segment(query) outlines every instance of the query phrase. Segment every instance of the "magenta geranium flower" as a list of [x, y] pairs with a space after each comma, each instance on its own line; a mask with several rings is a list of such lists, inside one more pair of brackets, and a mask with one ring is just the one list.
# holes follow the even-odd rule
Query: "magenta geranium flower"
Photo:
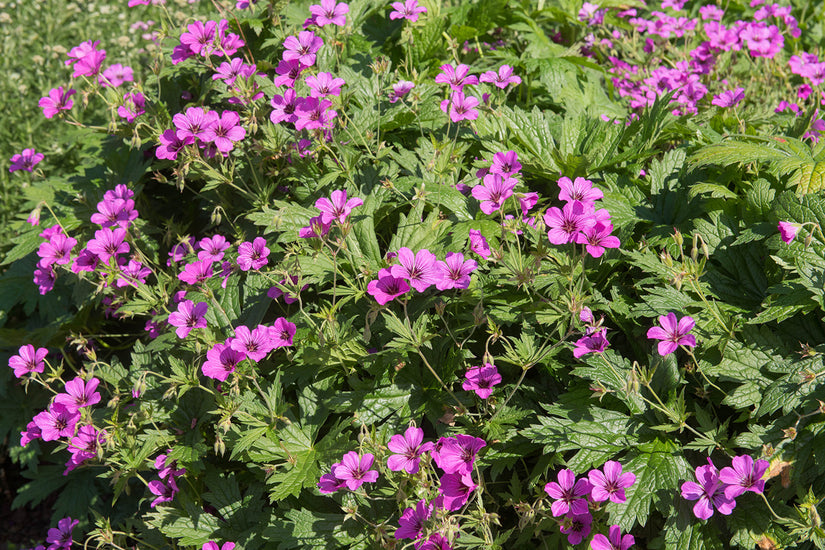
[[45, 158], [42, 153], [36, 153], [34, 148], [27, 148], [20, 153], [13, 155], [10, 160], [9, 173], [21, 170], [25, 170], [32, 173], [34, 167]]
[[297, 60], [306, 67], [314, 66], [316, 58], [316, 53], [323, 45], [323, 39], [317, 36], [311, 31], [301, 31], [297, 38], [293, 36], [288, 36], [284, 42], [285, 51], [283, 53], [283, 61]]
[[344, 224], [352, 209], [363, 204], [363, 199], [356, 197], [347, 199], [347, 190], [336, 190], [331, 193], [330, 199], [324, 198], [320, 198], [316, 201], [315, 206], [321, 212], [320, 216], [322, 224], [329, 224], [335, 221]]
[[36, 351], [33, 345], [30, 344], [19, 347], [18, 354], [11, 357], [8, 363], [9, 367], [13, 369], [15, 377], [20, 378], [29, 373], [40, 373], [44, 372], [45, 365], [44, 360], [48, 352], [46, 348], [38, 348]]
[[316, 76], [310, 75], [306, 77], [305, 82], [311, 88], [310, 97], [322, 98], [330, 95], [339, 96], [341, 92], [341, 87], [346, 83], [344, 79], [340, 78], [335, 78], [330, 72], [321, 72]]
[[100, 402], [102, 396], [96, 390], [99, 384], [99, 379], [92, 377], [88, 382], [84, 382], [83, 378], [77, 377], [72, 380], [65, 383], [65, 393], [58, 394], [55, 398], [54, 403], [59, 403], [65, 406], [69, 412], [75, 412], [82, 408], [89, 407]]
[[125, 119], [128, 123], [132, 123], [137, 117], [145, 113], [145, 96], [140, 92], [131, 92], [123, 95], [123, 104], [118, 107], [117, 110], [118, 116]]
[[501, 89], [505, 88], [509, 85], [515, 86], [521, 83], [522, 81], [520, 77], [513, 74], [513, 68], [505, 64], [498, 69], [498, 72], [494, 71], [488, 71], [482, 74], [479, 81], [490, 83]]
[[76, 436], [71, 439], [68, 446], [71, 456], [69, 460], [66, 464], [66, 469], [62, 475], [67, 475], [69, 471], [74, 469], [85, 461], [93, 459], [97, 456], [99, 446], [105, 442], [106, 431], [98, 431], [94, 426], [86, 425], [79, 428]]
[[473, 187], [471, 192], [473, 197], [480, 201], [480, 208], [482, 212], [489, 215], [500, 209], [508, 198], [513, 195], [513, 190], [518, 182], [515, 178], [503, 177], [499, 174], [489, 173], [483, 179], [483, 184]]
[[369, 453], [359, 456], [355, 451], [351, 451], [344, 455], [340, 464], [332, 470], [333, 475], [339, 479], [345, 481], [347, 488], [353, 491], [357, 490], [364, 482], [374, 482], [378, 479], [379, 475], [378, 471], [370, 469], [374, 461], [374, 455]]
[[592, 515], [588, 512], [582, 514], [568, 513], [560, 527], [560, 531], [567, 535], [568, 543], [572, 545], [576, 545], [582, 542], [589, 534], [591, 530], [592, 520]]
[[389, 450], [395, 453], [388, 458], [387, 467], [393, 471], [399, 471], [403, 470], [410, 474], [418, 473], [420, 458], [425, 452], [432, 450], [434, 446], [432, 442], [422, 443], [424, 433], [422, 429], [412, 426], [405, 431], [404, 436], [397, 434], [392, 436], [388, 444]]
[[33, 420], [37, 426], [41, 431], [41, 438], [45, 441], [52, 441], [62, 438], [71, 438], [74, 434], [76, 425], [82, 415], [77, 411], [70, 411], [65, 405], [55, 402], [46, 410], [36, 415]]
[[389, 16], [389, 20], [402, 19], [400, 18], [406, 19], [412, 22], [416, 22], [421, 13], [426, 13], [427, 11], [426, 7], [421, 6], [418, 4], [418, 0], [406, 0], [403, 2], [394, 2], [390, 5], [393, 9]]
[[248, 271], [251, 269], [257, 270], [268, 264], [268, 256], [270, 251], [266, 246], [266, 240], [262, 237], [257, 237], [251, 242], [245, 242], [240, 245], [238, 251], [237, 264], [242, 271]]
[[118, 87], [127, 82], [134, 82], [133, 68], [119, 64], [113, 64], [103, 71], [99, 78], [100, 84], [104, 87], [110, 86], [113, 87]]
[[221, 115], [203, 132], [203, 140], [214, 144], [221, 153], [225, 154], [232, 150], [235, 142], [242, 140], [246, 134], [245, 129], [239, 124], [240, 118], [236, 112], [232, 111], [223, 111]]
[[711, 102], [713, 105], [725, 108], [736, 106], [745, 96], [745, 90], [741, 86], [732, 90], [728, 90], [714, 96]]
[[780, 221], [778, 225], [778, 229], [780, 233], [782, 241], [786, 243], [792, 242], [796, 237], [799, 231], [803, 226], [802, 224], [791, 222]]
[[82, 76], [93, 76], [97, 75], [106, 56], [106, 51], [96, 49], [100, 41], [93, 42], [89, 40], [70, 50], [68, 55], [70, 59], [65, 62], [68, 65], [74, 65], [74, 72], [71, 77], [75, 78]]
[[485, 363], [484, 366], [475, 366], [470, 368], [465, 374], [465, 380], [461, 387], [466, 391], [474, 391], [479, 398], [484, 399], [488, 399], [493, 391], [493, 387], [501, 382], [502, 378], [495, 366], [489, 363]]
[[285, 61], [284, 60], [280, 61], [275, 71], [277, 75], [274, 79], [275, 86], [285, 86], [288, 88], [293, 88], [296, 81], [303, 70], [307, 68], [296, 59], [295, 60]]
[[575, 342], [575, 346], [573, 352], [574, 358], [579, 358], [588, 353], [602, 353], [610, 343], [607, 341], [604, 330], [598, 330], [592, 334], [584, 336]]
[[327, 474], [322, 475], [317, 484], [319, 491], [323, 494], [331, 494], [346, 487], [346, 481], [338, 478], [332, 473], [337, 467], [341, 466], [341, 463], [334, 463], [331, 468], [332, 472]]
[[103, 228], [111, 227], [117, 225], [124, 229], [128, 228], [132, 221], [138, 217], [139, 213], [134, 207], [134, 201], [131, 199], [111, 198], [106, 198], [97, 204], [97, 212], [90, 217], [91, 222], [99, 225]]
[[440, 439], [437, 451], [435, 449], [431, 454], [438, 467], [442, 469], [445, 473], [457, 473], [461, 475], [467, 475], [471, 474], [478, 451], [487, 445], [484, 439], [462, 434], [458, 434], [454, 436]]
[[561, 177], [557, 183], [560, 189], [559, 199], [566, 202], [570, 202], [577, 201], [582, 203], [586, 206], [593, 205], [595, 201], [603, 198], [603, 192], [599, 189], [592, 186], [592, 181], [579, 177], [572, 181], [567, 177]]
[[197, 139], [208, 142], [208, 131], [219, 119], [217, 112], [206, 110], [200, 107], [191, 107], [186, 110], [185, 114], [180, 113], [173, 115], [173, 122], [177, 129], [176, 134], [178, 138], [183, 141], [189, 140], [191, 142]]
[[758, 494], [763, 493], [765, 484], [763, 477], [769, 466], [769, 461], [761, 460], [754, 461], [753, 458], [747, 455], [737, 456], [732, 459], [732, 467], [726, 467], [722, 469], [719, 475], [719, 480], [726, 485], [724, 489], [725, 496], [730, 499], [734, 499], [747, 491], [751, 491]]
[[313, 97], [307, 97], [296, 105], [295, 112], [297, 119], [294, 124], [296, 130], [301, 130], [305, 129], [310, 130], [332, 127], [332, 119], [337, 116], [337, 111], [331, 109], [332, 102], [325, 99], [320, 99]]
[[491, 251], [487, 242], [480, 230], [474, 230], [469, 230], [470, 250], [485, 259], [491, 256]]
[[151, 509], [155, 507], [159, 504], [172, 501], [179, 490], [179, 489], [174, 478], [169, 478], [167, 484], [159, 480], [150, 481], [147, 486], [151, 492], [157, 496], [150, 505]]
[[402, 80], [392, 85], [393, 92], [389, 99], [389, 103], [395, 103], [401, 99], [405, 96], [415, 87], [415, 83], [406, 80]]
[[315, 24], [320, 27], [327, 25], [345, 26], [346, 22], [346, 15], [349, 11], [349, 6], [345, 3], [337, 3], [336, 0], [321, 0], [320, 5], [311, 5], [309, 9], [315, 20]]
[[548, 236], [550, 243], [557, 245], [577, 242], [579, 233], [594, 226], [596, 222], [592, 212], [587, 209], [584, 204], [578, 201], [569, 202], [561, 209], [554, 207], [548, 209], [544, 215], [544, 221], [549, 229]]
[[[489, 174], [498, 174], [504, 177], [513, 176], [521, 170], [522, 166], [518, 159], [518, 156], [516, 152], [511, 150], [506, 152], [498, 152], [494, 154], [492, 163], [489, 169]], [[537, 196], [534, 192], [530, 195], [536, 195]]]
[[469, 85], [478, 85], [478, 76], [468, 74], [470, 67], [465, 64], [459, 64], [456, 68], [449, 64], [445, 64], [440, 67], [442, 72], [434, 78], [436, 83], [448, 84], [453, 90], [458, 92], [462, 91], [464, 86]]
[[39, 105], [43, 110], [43, 114], [47, 119], [51, 119], [60, 111], [72, 109], [73, 101], [69, 98], [77, 92], [71, 88], [64, 91], [62, 86], [50, 90], [48, 96], [44, 97], [39, 100]]
[[270, 340], [269, 330], [262, 325], [251, 330], [244, 325], [240, 325], [235, 328], [235, 336], [231, 343], [230, 347], [235, 351], [243, 353], [247, 357], [256, 362], [260, 361], [273, 349]]
[[478, 486], [474, 482], [470, 473], [445, 473], [440, 479], [439, 496], [433, 503], [434, 508], [438, 508], [442, 507], [448, 510], [454, 511], [459, 509], [466, 504], [472, 494]]
[[122, 228], [118, 227], [114, 229], [110, 228], [104, 228], [95, 232], [95, 238], [87, 242], [86, 250], [98, 256], [102, 263], [107, 264], [112, 256], [128, 253], [130, 249], [129, 243], [125, 242], [126, 230]]
[[38, 249], [37, 254], [41, 258], [38, 263], [38, 267], [45, 268], [53, 264], [64, 265], [71, 262], [71, 251], [77, 243], [77, 240], [66, 236], [62, 233], [57, 233], [51, 237], [49, 241], [42, 243]]
[[708, 457], [708, 464], [696, 468], [695, 473], [698, 483], [687, 481], [681, 485], [681, 494], [684, 499], [698, 501], [692, 509], [697, 518], [705, 520], [712, 516], [715, 508], [723, 515], [730, 515], [736, 505], [736, 501], [724, 494], [724, 483], [719, 480], [719, 472]]
[[463, 254], [459, 253], [448, 253], [444, 261], [438, 261], [437, 266], [439, 273], [439, 279], [436, 283], [437, 290], [445, 290], [455, 288], [465, 289], [469, 287], [470, 281], [470, 275], [477, 267], [477, 263], [471, 259], [465, 260]]
[[207, 353], [207, 359], [202, 366], [201, 370], [204, 375], [222, 382], [226, 380], [232, 372], [234, 372], [237, 365], [247, 357], [244, 353], [232, 349], [230, 345], [224, 344], [215, 344]]
[[226, 542], [219, 547], [217, 543], [213, 541], [209, 541], [204, 543], [201, 550], [234, 550], [236, 544], [233, 542]]
[[449, 539], [440, 533], [434, 533], [425, 541], [417, 543], [416, 550], [453, 550], [449, 542]]
[[570, 513], [576, 515], [580, 515], [589, 514], [587, 501], [583, 497], [587, 496], [591, 490], [591, 484], [588, 480], [584, 478], [576, 480], [575, 473], [568, 469], [563, 469], [558, 473], [557, 478], [558, 482], [550, 482], [545, 485], [545, 491], [551, 498], [556, 499], [551, 506], [552, 516], [557, 517]]
[[380, 305], [384, 305], [390, 301], [410, 291], [410, 287], [404, 278], [392, 276], [390, 268], [382, 268], [378, 274], [378, 279], [369, 282], [367, 288], [367, 292], [374, 297]]
[[205, 23], [200, 21], [196, 21], [188, 25], [187, 32], [182, 33], [180, 37], [180, 43], [187, 48], [194, 54], [199, 54], [204, 57], [210, 56], [214, 51], [214, 45], [217, 23], [214, 21], [208, 21]]
[[591, 227], [585, 228], [578, 233], [576, 242], [579, 244], [585, 244], [587, 253], [593, 257], [598, 258], [602, 256], [606, 248], [618, 248], [621, 244], [619, 239], [611, 234], [614, 228], [611, 223], [597, 222]]
[[230, 247], [230, 243], [221, 235], [216, 235], [210, 238], [203, 238], [197, 243], [200, 250], [198, 253], [198, 259], [202, 261], [214, 262], [223, 260], [225, 251]]
[[176, 334], [181, 339], [186, 338], [193, 328], [204, 328], [208, 325], [205, 316], [208, 310], [208, 305], [203, 302], [195, 304], [190, 300], [186, 300], [179, 303], [177, 311], [173, 312], [169, 315], [168, 322], [171, 325], [177, 327]]
[[409, 284], [419, 292], [423, 292], [430, 286], [438, 282], [439, 278], [439, 271], [436, 264], [437, 259], [435, 255], [426, 249], [419, 250], [415, 255], [408, 247], [402, 247], [398, 252], [397, 259], [400, 265], [395, 265], [391, 267], [391, 273], [393, 277], [409, 280]]
[[79, 525], [79, 520], [73, 520], [69, 516], [58, 521], [58, 528], [50, 528], [47, 533], [46, 542], [50, 544], [49, 550], [67, 549], [72, 546], [72, 532], [75, 526]]
[[635, 538], [629, 534], [622, 536], [620, 527], [616, 524], [609, 527], [609, 538], [602, 534], [596, 534], [591, 541], [591, 550], [628, 550], [635, 542]]
[[319, 238], [325, 236], [331, 228], [331, 222], [327, 223], [323, 223], [322, 220], [321, 215], [317, 215], [309, 220], [309, 225], [301, 228], [298, 233], [299, 238]]
[[275, 349], [282, 347], [293, 346], [293, 338], [296, 334], [297, 328], [295, 324], [286, 320], [285, 318], [281, 317], [276, 320], [268, 330], [269, 331], [270, 345]]
[[406, 508], [399, 519], [399, 526], [395, 531], [394, 536], [397, 540], [408, 539], [417, 539], [421, 537], [424, 525], [429, 518], [432, 512], [433, 506], [423, 499], [420, 499], [415, 508]]
[[441, 108], [444, 112], [448, 112], [452, 122], [457, 123], [463, 120], [476, 120], [480, 114], [475, 107], [479, 104], [479, 100], [472, 96], [466, 96], [462, 91], [452, 92], [450, 100], [444, 100], [441, 104]]
[[213, 273], [212, 268], [212, 262], [206, 261], [195, 261], [185, 266], [183, 270], [178, 276], [180, 280], [192, 285], [201, 283], [212, 277]]
[[691, 347], [695, 347], [696, 343], [695, 337], [688, 333], [695, 327], [695, 322], [692, 317], [686, 316], [677, 321], [676, 316], [672, 311], [665, 316], [659, 316], [660, 327], [651, 327], [647, 333], [647, 338], [662, 340], [658, 345], [658, 352], [661, 356], [665, 356], [676, 351], [680, 345]]
[[613, 461], [607, 461], [603, 467], [603, 471], [596, 469], [591, 470], [587, 475], [592, 486], [591, 497], [594, 501], [601, 502], [609, 499], [611, 502], [620, 503], [625, 502], [625, 489], [631, 486], [635, 483], [636, 477], [632, 472], [622, 473], [622, 466], [619, 462]]
[[176, 160], [179, 152], [187, 145], [194, 143], [194, 139], [190, 137], [191, 138], [182, 139], [177, 136], [176, 130], [168, 129], [158, 137], [160, 144], [157, 148], [155, 153], [158, 159]]

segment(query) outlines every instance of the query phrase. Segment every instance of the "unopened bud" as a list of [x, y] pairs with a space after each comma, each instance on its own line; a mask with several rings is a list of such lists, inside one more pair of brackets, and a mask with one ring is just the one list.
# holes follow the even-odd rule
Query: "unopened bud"
[[473, 315], [474, 325], [478, 326], [486, 323], [486, 317], [484, 313], [482, 303], [480, 302], [473, 308]]
[[674, 228], [674, 233], [673, 235], [674, 241], [677, 245], [681, 247], [683, 244], [684, 240], [682, 235], [678, 230]]
[[663, 250], [660, 256], [661, 261], [667, 266], [669, 267], [673, 267], [673, 262], [672, 258], [667, 250]]
[[812, 241], [813, 235], [814, 234], [810, 233], [805, 237], [804, 241], [804, 245], [806, 248], [809, 247]]

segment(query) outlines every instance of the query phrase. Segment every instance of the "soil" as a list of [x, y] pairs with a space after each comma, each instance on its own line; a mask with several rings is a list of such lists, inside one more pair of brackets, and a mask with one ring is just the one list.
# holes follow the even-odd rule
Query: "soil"
[[51, 525], [52, 506], [57, 497], [55, 493], [33, 508], [25, 507], [12, 510], [11, 505], [19, 489], [27, 480], [21, 476], [21, 471], [18, 465], [11, 460], [8, 454], [6, 445], [0, 444], [0, 550], [8, 550], [32, 547], [44, 543], [47, 532]]

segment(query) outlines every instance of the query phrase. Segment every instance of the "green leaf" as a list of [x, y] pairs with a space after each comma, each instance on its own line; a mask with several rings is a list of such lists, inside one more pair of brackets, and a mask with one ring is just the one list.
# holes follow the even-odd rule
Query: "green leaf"
[[607, 506], [610, 516], [610, 522], [620, 525], [624, 532], [631, 531], [637, 524], [642, 526], [646, 524], [652, 509], [667, 516], [673, 507], [674, 499], [679, 498], [678, 489], [680, 482], [691, 476], [691, 469], [682, 455], [681, 449], [673, 441], [657, 438], [650, 442], [639, 445], [628, 453], [623, 462], [623, 472], [633, 472], [637, 479], [633, 486], [625, 490], [626, 502], [620, 504], [611, 502]]

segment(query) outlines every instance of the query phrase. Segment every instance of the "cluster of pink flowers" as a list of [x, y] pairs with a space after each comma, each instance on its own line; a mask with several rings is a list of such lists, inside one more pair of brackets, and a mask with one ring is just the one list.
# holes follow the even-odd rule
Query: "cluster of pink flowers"
[[205, 22], [197, 21], [188, 25], [187, 32], [181, 33], [180, 42], [173, 50], [172, 57], [173, 64], [179, 63], [193, 56], [209, 57], [216, 53], [222, 57], [231, 57], [245, 44], [238, 34], [228, 32], [229, 24], [226, 19], [222, 19], [218, 22], [210, 20]]
[[720, 472], [715, 466], [710, 458], [707, 459], [708, 465], [696, 467], [695, 474], [697, 482], [687, 481], [681, 485], [681, 496], [688, 500], [697, 501], [693, 508], [693, 512], [697, 518], [705, 520], [711, 517], [714, 512], [714, 508], [724, 515], [730, 515], [737, 504], [735, 499], [744, 493], [749, 491], [759, 494], [763, 493], [765, 484], [764, 476], [769, 466], [768, 462], [764, 460], [755, 460], [747, 455], [733, 457], [732, 466], [723, 468]]
[[555, 207], [548, 209], [544, 215], [544, 222], [549, 229], [548, 238], [551, 243], [558, 245], [569, 243], [584, 244], [587, 252], [595, 258], [601, 257], [606, 248], [619, 248], [620, 240], [611, 234], [613, 230], [609, 212], [604, 208], [596, 210], [596, 201], [602, 198], [603, 194], [600, 189], [593, 187], [592, 182], [583, 178], [577, 178], [573, 181], [566, 177], [561, 177], [558, 182], [560, 188], [559, 199], [567, 203], [562, 209]]
[[42, 153], [36, 153], [33, 148], [27, 148], [20, 153], [13, 155], [10, 160], [9, 172], [11, 173], [20, 170], [25, 170], [32, 173], [34, 167], [45, 158]]
[[[796, 19], [791, 15], [791, 7], [772, 4], [761, 7], [755, 12], [751, 21], [738, 20], [727, 26], [721, 22], [725, 12], [717, 6], [703, 6], [700, 10], [701, 19], [674, 16], [658, 11], [651, 12], [650, 18], [636, 17], [635, 9], [620, 11], [619, 16], [634, 15], [628, 20], [640, 34], [647, 35], [644, 51], [651, 54], [657, 49], [657, 41], [699, 33], [704, 40], [696, 48], [689, 52], [690, 60], [677, 62], [674, 67], [658, 66], [659, 59], [653, 58], [650, 70], [645, 66], [633, 66], [615, 57], [608, 57], [613, 65], [609, 71], [618, 76], [613, 81], [621, 96], [630, 98], [630, 107], [637, 108], [652, 105], [656, 98], [669, 91], [675, 91], [672, 102], [679, 104], [673, 114], [696, 114], [698, 102], [708, 93], [707, 87], [701, 81], [701, 76], [712, 73], [718, 55], [724, 52], [745, 50], [754, 58], [762, 57], [772, 59], [783, 49], [786, 34], [796, 39], [801, 33]], [[805, 52], [791, 57], [791, 71], [811, 81], [812, 85], [825, 79], [825, 70], [816, 57]], [[712, 103], [724, 107], [731, 107], [745, 96], [736, 90], [715, 96]], [[585, 3], [579, 18], [590, 18], [597, 6]], [[785, 28], [772, 24], [772, 20]]]
[[[392, 453], [387, 460], [387, 468], [394, 472], [404, 471], [411, 476], [419, 472], [421, 460], [429, 453], [429, 457], [443, 473], [439, 479], [438, 495], [429, 503], [424, 499], [420, 500], [415, 507], [404, 509], [394, 536], [397, 540], [414, 539], [416, 550], [450, 549], [449, 541], [440, 531], [426, 535], [426, 524], [435, 510], [456, 511], [463, 507], [478, 486], [473, 479], [473, 471], [478, 452], [487, 445], [483, 439], [463, 434], [441, 438], [436, 442], [423, 442], [424, 434], [423, 429], [411, 426], [402, 434], [393, 435], [388, 443], [388, 448]], [[364, 482], [376, 482], [379, 476], [378, 470], [371, 470], [376, 457], [369, 453], [360, 456], [352, 450], [342, 458], [341, 462], [333, 465], [329, 474], [322, 475], [317, 485], [321, 493], [330, 494], [345, 488], [355, 492]]]
[[260, 325], [252, 329], [242, 324], [235, 328], [234, 337], [227, 338], [225, 342], [215, 344], [207, 353], [207, 358], [201, 369], [204, 375], [222, 382], [226, 380], [240, 362], [247, 358], [254, 362], [261, 362], [272, 350], [293, 345], [293, 338], [297, 329], [296, 325], [281, 317], [270, 326]]
[[578, 318], [585, 324], [585, 331], [584, 336], [575, 342], [573, 353], [575, 358], [579, 358], [588, 353], [600, 353], [604, 351], [609, 344], [606, 335], [606, 329], [602, 325], [603, 318], [597, 321], [590, 308], [583, 307]]
[[309, 220], [309, 225], [300, 229], [298, 235], [301, 238], [319, 238], [327, 235], [334, 221], [342, 225], [346, 224], [348, 218], [351, 213], [353, 208], [363, 205], [363, 199], [356, 197], [348, 199], [346, 190], [336, 190], [331, 193], [330, 198], [321, 197], [315, 202], [315, 207], [320, 211], [319, 215], [314, 217]]
[[666, 315], [660, 316], [659, 319], [660, 326], [651, 327], [647, 333], [647, 338], [661, 340], [658, 344], [658, 352], [661, 356], [665, 356], [676, 351], [679, 346], [696, 347], [696, 341], [695, 336], [689, 333], [695, 327], [695, 322], [693, 318], [688, 315], [677, 320], [675, 313], [671, 312]]
[[160, 159], [175, 160], [179, 152], [187, 145], [196, 144], [205, 151], [206, 156], [212, 157], [218, 152], [225, 156], [234, 148], [234, 144], [245, 137], [246, 131], [240, 124], [240, 116], [235, 111], [224, 111], [220, 114], [200, 107], [189, 107], [185, 113], [175, 114], [173, 118], [175, 129], [166, 130], [159, 138], [160, 144], [156, 150], [156, 156]]
[[168, 459], [168, 454], [172, 452], [170, 448], [167, 453], [159, 455], [155, 460], [154, 467], [158, 472], [159, 480], [149, 481], [148, 486], [150, 492], [157, 496], [149, 506], [153, 508], [162, 503], [171, 502], [179, 490], [175, 479], [187, 473], [184, 468], [178, 469], [176, 461]]
[[330, 130], [337, 112], [331, 108], [332, 102], [325, 97], [340, 95], [340, 87], [345, 84], [344, 79], [334, 78], [332, 74], [322, 72], [315, 76], [307, 76], [304, 81], [311, 90], [309, 98], [296, 95], [295, 85], [302, 72], [315, 64], [317, 53], [323, 45], [323, 39], [316, 35], [311, 31], [301, 31], [297, 37], [291, 36], [284, 41], [285, 50], [281, 61], [276, 69], [277, 76], [273, 81], [278, 87], [283, 86], [287, 88], [283, 94], [274, 95], [271, 101], [273, 110], [269, 118], [274, 125], [283, 122], [294, 124], [295, 130]]
[[407, 247], [402, 247], [396, 254], [397, 264], [380, 270], [377, 279], [370, 282], [367, 288], [368, 293], [376, 298], [377, 302], [382, 305], [408, 292], [412, 286], [417, 292], [423, 292], [434, 284], [438, 290], [446, 290], [455, 288], [462, 289], [468, 288], [470, 283], [470, 275], [477, 267], [477, 263], [470, 259], [465, 260], [464, 255], [460, 253], [447, 253], [445, 260], [441, 262], [430, 250], [422, 249], [415, 253]]
[[[120, 183], [116, 188], [105, 192], [103, 201], [98, 203], [96, 213], [91, 216], [90, 220], [101, 227], [76, 256], [72, 256], [72, 250], [79, 241], [66, 235], [59, 224], [46, 229], [39, 235], [46, 240], [40, 246], [37, 252], [40, 259], [34, 272], [34, 282], [38, 285], [40, 293], [44, 294], [53, 289], [57, 275], [54, 266], [71, 264], [70, 270], [75, 273], [95, 271], [99, 263], [118, 270], [118, 275], [114, 282], [117, 287], [131, 286], [144, 283], [151, 271], [138, 261], [119, 256], [129, 252], [130, 246], [125, 240], [129, 227], [139, 215], [132, 199], [135, 193]], [[107, 284], [105, 277], [102, 284]]]
[[469, 74], [470, 66], [461, 63], [456, 67], [447, 63], [440, 67], [442, 72], [434, 78], [436, 83], [446, 84], [453, 90], [449, 99], [443, 100], [440, 105], [441, 110], [449, 115], [451, 120], [455, 123], [465, 120], [474, 120], [478, 118], [480, 112], [475, 108], [479, 103], [478, 98], [464, 93], [464, 86], [476, 86], [479, 81], [477, 76]]
[[68, 66], [73, 66], [74, 70], [72, 77], [75, 78], [82, 76], [93, 76], [97, 75], [106, 56], [106, 51], [97, 49], [100, 41], [93, 41], [89, 40], [71, 49], [68, 53], [69, 59], [64, 62]]
[[[227, 92], [232, 95], [227, 101], [231, 104], [248, 104], [264, 97], [264, 93], [260, 89], [254, 78], [256, 75], [265, 76], [265, 73], [257, 73], [257, 65], [245, 63], [243, 59], [239, 57], [234, 57], [229, 62], [225, 61], [217, 68], [212, 76], [212, 80], [221, 80], [226, 86]], [[236, 83], [239, 79], [244, 85], [237, 85]]]
[[[569, 544], [578, 544], [590, 533], [593, 520], [589, 504], [609, 501], [615, 503], [622, 503], [626, 502], [625, 489], [633, 485], [636, 480], [635, 474], [629, 472], [623, 473], [622, 465], [615, 461], [608, 461], [603, 466], [603, 470], [595, 469], [589, 471], [587, 478], [576, 479], [575, 473], [568, 469], [561, 470], [557, 476], [557, 482], [550, 482], [545, 485], [545, 491], [554, 501], [551, 506], [551, 512], [554, 517], [564, 516], [560, 523], [560, 531], [567, 535]], [[633, 544], [634, 540], [632, 536], [621, 537], [620, 532], [616, 532], [618, 525], [610, 528], [610, 540], [618, 538], [624, 550]], [[597, 535], [591, 545], [594, 550], [602, 550], [610, 547], [602, 544], [608, 542]]]
[[[495, 153], [490, 167], [479, 170], [476, 175], [482, 179], [482, 184], [474, 186], [471, 191], [472, 196], [479, 201], [482, 212], [489, 215], [502, 208], [506, 200], [514, 194], [514, 190], [518, 182], [516, 178], [522, 167], [515, 151]], [[523, 216], [537, 203], [538, 196], [535, 192], [518, 196]]]
[[[25, 447], [31, 441], [35, 439], [50, 441], [65, 439], [71, 456], [62, 475], [67, 474], [82, 463], [98, 456], [101, 445], [105, 443], [106, 432], [95, 428], [91, 423], [81, 423], [82, 415], [81, 410], [99, 403], [101, 399], [100, 393], [96, 391], [100, 381], [93, 377], [87, 381], [77, 377], [63, 385], [65, 392], [57, 394], [47, 409], [37, 414], [21, 433], [21, 446]], [[42, 372], [42, 368], [34, 372]]]

